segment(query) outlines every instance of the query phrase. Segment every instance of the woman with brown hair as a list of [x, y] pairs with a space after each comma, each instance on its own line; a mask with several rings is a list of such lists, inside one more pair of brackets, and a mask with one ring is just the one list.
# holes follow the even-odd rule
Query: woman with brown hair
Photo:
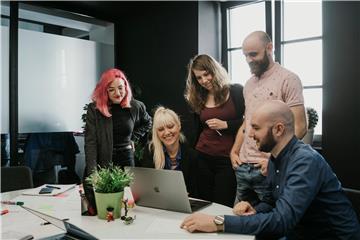
[[225, 69], [215, 60], [211, 56], [205, 55], [199, 55], [190, 60], [188, 67], [188, 73], [185, 92], [185, 98], [188, 103], [194, 112], [195, 126], [195, 138], [194, 145], [199, 154], [198, 161], [198, 181], [199, 197], [207, 200], [212, 201], [232, 207], [234, 203], [236, 190], [236, 181], [229, 154], [235, 139], [236, 134], [243, 121], [244, 108], [243, 87], [238, 84], [229, 85], [229, 77]]

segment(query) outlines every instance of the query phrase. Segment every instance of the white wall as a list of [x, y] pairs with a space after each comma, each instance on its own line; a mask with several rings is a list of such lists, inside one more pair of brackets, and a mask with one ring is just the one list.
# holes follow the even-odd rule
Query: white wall
[[216, 2], [208, 1], [199, 1], [198, 5], [199, 7], [199, 16], [198, 23], [199, 31], [198, 35], [199, 37], [198, 44], [199, 54], [207, 54], [213, 56], [217, 60], [221, 62], [221, 22], [220, 7], [220, 3]]

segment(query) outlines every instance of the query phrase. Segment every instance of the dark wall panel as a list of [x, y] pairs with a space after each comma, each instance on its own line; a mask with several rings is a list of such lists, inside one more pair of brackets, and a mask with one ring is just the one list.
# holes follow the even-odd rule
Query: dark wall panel
[[144, 3], [136, 10], [120, 16], [115, 27], [116, 29], [117, 53], [117, 66], [125, 71], [135, 91], [136, 92], [141, 91], [139, 98], [145, 103], [149, 111], [155, 106], [160, 104], [171, 108], [181, 115], [184, 131], [189, 132], [191, 128], [191, 118], [183, 97], [186, 75], [186, 67], [190, 58], [197, 54], [198, 48], [198, 2], [153, 2], [151, 3]]
[[324, 67], [323, 82], [324, 86], [323, 93], [323, 134], [322, 138], [323, 150], [323, 154], [330, 164], [341, 181], [344, 187], [356, 189], [360, 190], [360, 113], [360, 62], [359, 58], [360, 54], [360, 2], [341, 2], [323, 1], [323, 22], [324, 26], [323, 57]]

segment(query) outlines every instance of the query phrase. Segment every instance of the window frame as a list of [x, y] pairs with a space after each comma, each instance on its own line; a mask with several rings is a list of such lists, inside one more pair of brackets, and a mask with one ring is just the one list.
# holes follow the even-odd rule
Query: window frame
[[[310, 41], [319, 40], [323, 41], [323, 31], [320, 36], [310, 37], [301, 38], [287, 41], [284, 41], [283, 27], [284, 15], [283, 9], [284, 4], [284, 0], [278, 1], [272, 0], [270, 1], [265, 1], [265, 20], [266, 32], [268, 33], [274, 44], [274, 49], [275, 61], [283, 65], [284, 53], [284, 45], [289, 43]], [[243, 47], [229, 48], [228, 45], [228, 41], [229, 29], [228, 24], [229, 16], [228, 11], [233, 8], [244, 6], [251, 4], [255, 4], [259, 2], [263, 2], [265, 0], [257, 0], [255, 1], [229, 2], [225, 2], [221, 3], [222, 37], [222, 62], [226, 69], [230, 72], [229, 59], [230, 52], [233, 50], [241, 50]], [[303, 90], [310, 89], [320, 89], [323, 91], [323, 82], [322, 85], [303, 85]], [[321, 134], [315, 134], [315, 142], [318, 138], [321, 142], [322, 131], [321, 129]], [[323, 63], [321, 71], [323, 71]], [[272, 7], [275, 9], [272, 12]], [[324, 95], [322, 99], [323, 102]], [[271, 15], [274, 13], [274, 16]], [[322, 110], [323, 112], [323, 105]]]

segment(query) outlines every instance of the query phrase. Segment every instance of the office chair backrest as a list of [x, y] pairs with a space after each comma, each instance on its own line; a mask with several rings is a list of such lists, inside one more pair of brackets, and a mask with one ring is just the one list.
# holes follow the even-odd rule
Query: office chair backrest
[[344, 191], [347, 196], [352, 204], [355, 211], [357, 215], [359, 222], [360, 220], [360, 191], [356, 190], [349, 189], [345, 188], [343, 188]]
[[26, 166], [15, 166], [13, 167], [1, 167], [1, 192], [4, 192], [17, 190], [29, 188], [33, 188], [33, 183], [32, 172], [30, 168]]

